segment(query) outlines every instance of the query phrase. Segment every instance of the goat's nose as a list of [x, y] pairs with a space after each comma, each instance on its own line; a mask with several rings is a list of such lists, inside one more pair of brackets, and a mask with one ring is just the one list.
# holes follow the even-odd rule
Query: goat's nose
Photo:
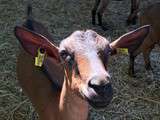
[[99, 95], [104, 96], [112, 96], [113, 92], [111, 83], [108, 81], [110, 81], [110, 77], [106, 77], [105, 79], [99, 79], [101, 78], [97, 79], [99, 78], [93, 78], [89, 81], [88, 86], [94, 89]]
[[90, 87], [99, 86], [99, 87], [104, 86], [109, 83], [110, 79], [110, 77], [108, 76], [104, 78], [100, 77], [93, 77], [93, 78], [89, 80], [89, 85]]

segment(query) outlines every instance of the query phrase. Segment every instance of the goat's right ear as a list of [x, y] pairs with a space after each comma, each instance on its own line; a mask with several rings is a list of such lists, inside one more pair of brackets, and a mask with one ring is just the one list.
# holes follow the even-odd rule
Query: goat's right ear
[[127, 33], [123, 35], [116, 40], [110, 43], [110, 47], [111, 47], [113, 53], [117, 48], [127, 48], [129, 53], [131, 53], [137, 49], [139, 48], [139, 47], [143, 42], [145, 38], [148, 34], [150, 30], [151, 25], [150, 27], [150, 25], [145, 25], [137, 29]]
[[58, 47], [57, 47], [52, 43], [45, 37], [40, 34], [39, 34], [24, 27], [16, 26], [15, 29], [15, 35], [20, 42], [25, 51], [27, 52], [34, 57], [37, 55], [37, 52], [39, 48], [41, 48], [45, 50], [48, 56], [52, 57], [53, 58], [58, 62], [60, 61], [59, 52]]

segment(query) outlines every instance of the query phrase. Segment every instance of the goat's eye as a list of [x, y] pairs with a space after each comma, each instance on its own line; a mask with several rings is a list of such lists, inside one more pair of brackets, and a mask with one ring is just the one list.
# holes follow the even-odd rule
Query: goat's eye
[[103, 54], [103, 50], [100, 50], [97, 52], [98, 56], [104, 55]]
[[66, 60], [69, 55], [69, 54], [66, 50], [62, 50], [61, 52], [60, 50], [60, 57], [64, 60]]
[[101, 54], [101, 52], [100, 52], [97, 53], [99, 57]]
[[62, 59], [63, 60], [67, 62], [71, 62], [69, 61], [73, 60], [73, 55], [71, 55], [68, 51], [64, 50], [63, 50], [61, 51], [60, 52], [60, 56]]

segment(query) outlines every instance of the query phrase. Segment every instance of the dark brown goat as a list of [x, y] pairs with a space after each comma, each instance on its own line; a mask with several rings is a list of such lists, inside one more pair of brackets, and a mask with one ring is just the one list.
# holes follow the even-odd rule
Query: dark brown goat
[[159, 44], [160, 46], [160, 16], [158, 12], [160, 11], [160, 3], [156, 3], [156, 4], [151, 5], [140, 12], [140, 24], [143, 25], [150, 24], [151, 26], [151, 27], [150, 31], [148, 35], [141, 45], [132, 53], [130, 55], [130, 65], [129, 72], [132, 77], [134, 74], [134, 60], [137, 55], [141, 53], [143, 53], [143, 54], [145, 65], [146, 70], [151, 70], [152, 68], [150, 63], [150, 59], [149, 56], [151, 51], [154, 47], [155, 44]]
[[[95, 0], [94, 6], [92, 10], [92, 24], [95, 25], [96, 23], [96, 15], [97, 13], [98, 21], [98, 25], [102, 27], [102, 29], [106, 30], [104, 29], [107, 29], [103, 26], [102, 17], [104, 12], [108, 5], [110, 1], [111, 0]], [[135, 24], [136, 23], [137, 15], [139, 7], [139, 4], [140, 0], [131, 0], [131, 8], [130, 12], [131, 10], [129, 17], [128, 15], [127, 24], [133, 23], [131, 24]]]
[[[95, 32], [91, 30], [81, 31], [77, 31], [73, 32], [70, 36], [65, 39], [61, 41], [59, 47], [55, 46], [51, 40], [53, 40], [51, 36], [47, 31], [45, 27], [40, 23], [36, 21], [31, 18], [30, 13], [31, 7], [28, 7], [29, 11], [29, 15], [24, 25], [15, 28], [15, 34], [24, 49], [20, 49], [20, 53], [17, 59], [17, 77], [20, 84], [22, 88], [27, 95], [30, 99], [39, 115], [40, 120], [87, 120], [89, 108], [88, 107], [89, 104], [96, 108], [103, 108], [107, 106], [110, 102], [112, 98], [113, 93], [111, 84], [110, 77], [107, 67], [110, 54], [118, 48], [128, 48], [129, 51], [132, 50], [134, 43], [142, 39], [143, 40], [148, 33], [149, 29], [149, 26], [144, 26], [129, 33], [125, 34], [116, 40], [111, 43], [106, 39]], [[34, 65], [34, 59], [37, 55], [38, 50], [45, 54], [44, 60], [41, 68]]]

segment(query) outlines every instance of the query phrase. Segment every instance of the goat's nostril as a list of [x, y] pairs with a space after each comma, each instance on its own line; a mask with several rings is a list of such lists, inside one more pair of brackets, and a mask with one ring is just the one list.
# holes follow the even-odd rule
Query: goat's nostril
[[97, 93], [101, 96], [105, 96], [109, 97], [113, 95], [113, 92], [111, 83], [108, 83], [102, 86], [103, 85], [99, 86], [101, 85], [94, 85], [89, 82], [89, 87], [93, 88], [95, 91]]
[[112, 90], [112, 86], [108, 79], [110, 79], [110, 76], [109, 78], [103, 79], [95, 79], [95, 78], [90, 80], [88, 83], [88, 86], [94, 89], [96, 93], [97, 92], [99, 95], [104, 96], [112, 96], [113, 92]]
[[110, 75], [109, 77], [108, 75], [106, 78], [107, 81], [110, 81], [111, 79]]
[[88, 85], [90, 87], [94, 89], [99, 89], [104, 88], [108, 83], [109, 85], [109, 83], [108, 79], [94, 79], [96, 78], [89, 80]]
[[104, 79], [100, 78], [95, 78], [97, 77], [93, 78], [90, 80], [89, 81], [88, 85], [91, 87], [98, 86], [96, 87], [100, 87], [104, 86], [109, 83], [110, 79], [110, 77], [102, 78]]

